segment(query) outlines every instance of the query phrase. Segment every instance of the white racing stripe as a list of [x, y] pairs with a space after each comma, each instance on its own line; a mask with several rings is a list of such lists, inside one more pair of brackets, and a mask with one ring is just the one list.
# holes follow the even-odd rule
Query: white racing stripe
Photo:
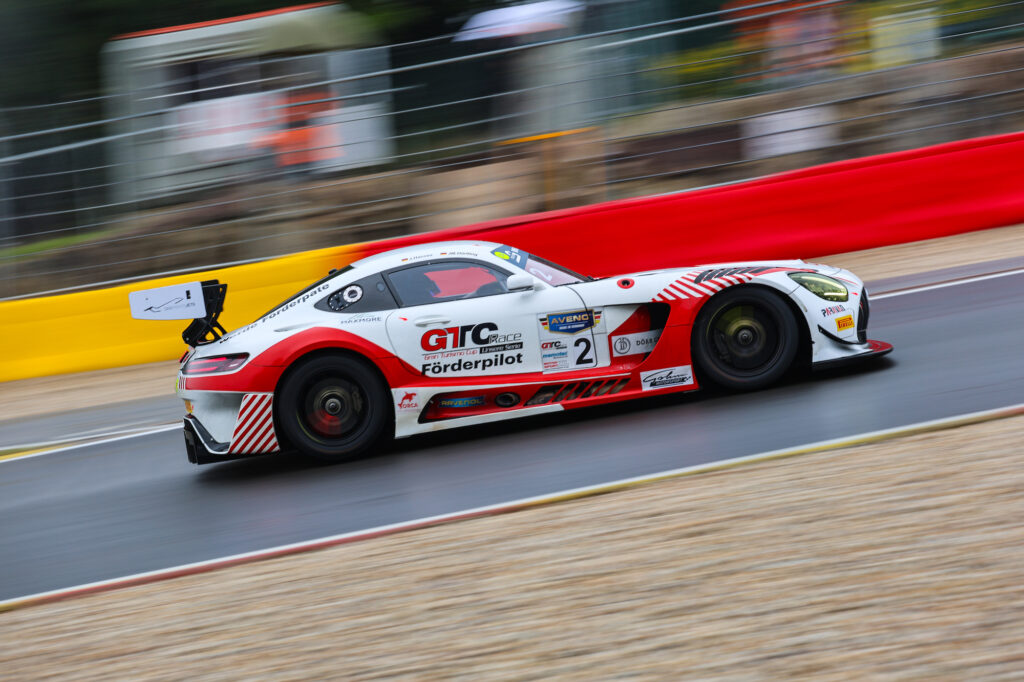
[[49, 591], [0, 601], [0, 612], [30, 605], [91, 593], [210, 571], [253, 561], [299, 553], [454, 521], [501, 513], [583, 497], [612, 492], [639, 485], [763, 461], [847, 447], [1015, 416], [1024, 415], [1024, 402], [1010, 406], [976, 412], [796, 446], [633, 477], [444, 514], [391, 524], [197, 562]]

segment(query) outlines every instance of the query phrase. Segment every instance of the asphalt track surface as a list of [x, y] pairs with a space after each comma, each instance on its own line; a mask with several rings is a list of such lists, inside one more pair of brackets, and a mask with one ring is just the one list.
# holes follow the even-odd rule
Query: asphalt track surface
[[181, 432], [175, 430], [0, 463], [0, 600], [204, 560], [656, 472], [1024, 402], [1024, 273], [874, 300], [869, 336], [895, 344], [894, 354], [869, 364], [818, 374], [757, 393], [741, 395], [696, 394], [664, 397], [398, 441], [392, 450], [374, 458], [336, 466], [314, 466], [281, 455], [196, 468], [185, 460]]

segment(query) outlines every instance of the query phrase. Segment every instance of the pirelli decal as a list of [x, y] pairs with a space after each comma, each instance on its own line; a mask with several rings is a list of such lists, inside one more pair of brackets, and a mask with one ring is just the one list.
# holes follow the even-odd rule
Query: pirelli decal
[[259, 454], [274, 452], [280, 449], [274, 430], [272, 405], [273, 401], [273, 393], [261, 393], [257, 394], [244, 394], [228, 452], [232, 454], [240, 454], [244, 453]]
[[700, 298], [709, 296], [727, 287], [750, 281], [756, 276], [772, 270], [770, 266], [719, 268], [688, 272], [663, 289], [653, 297], [653, 301], [666, 301], [690, 298]]

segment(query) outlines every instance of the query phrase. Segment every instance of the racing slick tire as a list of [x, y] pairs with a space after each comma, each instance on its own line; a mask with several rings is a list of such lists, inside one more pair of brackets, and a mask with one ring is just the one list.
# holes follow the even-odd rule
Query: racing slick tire
[[354, 459], [366, 455], [384, 438], [391, 423], [391, 409], [390, 394], [384, 382], [373, 368], [357, 358], [338, 354], [315, 357], [299, 365], [285, 377], [275, 401], [278, 425], [287, 443], [307, 456], [323, 461], [338, 462]]
[[784, 376], [792, 364], [800, 344], [799, 330], [795, 316], [785, 301], [771, 291], [755, 286], [748, 286], [728, 289], [710, 299], [700, 312], [695, 322], [693, 330], [692, 352], [699, 379], [732, 390], [755, 390], [776, 382]]

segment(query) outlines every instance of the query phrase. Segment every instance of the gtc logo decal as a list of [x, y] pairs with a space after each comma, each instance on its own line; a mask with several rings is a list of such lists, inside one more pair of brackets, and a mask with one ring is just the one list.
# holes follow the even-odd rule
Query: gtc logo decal
[[433, 352], [463, 348], [470, 344], [482, 346], [489, 344], [506, 344], [502, 347], [494, 349], [483, 349], [483, 352], [496, 352], [521, 348], [522, 333], [496, 334], [499, 325], [489, 322], [484, 322], [474, 325], [466, 325], [441, 329], [432, 329], [423, 334], [421, 338], [421, 347], [424, 351]]
[[585, 310], [556, 313], [541, 317], [540, 322], [544, 330], [555, 333], [575, 334], [594, 327], [601, 321], [601, 311]]
[[835, 319], [837, 331], [842, 332], [854, 328], [853, 316], [847, 315]]

